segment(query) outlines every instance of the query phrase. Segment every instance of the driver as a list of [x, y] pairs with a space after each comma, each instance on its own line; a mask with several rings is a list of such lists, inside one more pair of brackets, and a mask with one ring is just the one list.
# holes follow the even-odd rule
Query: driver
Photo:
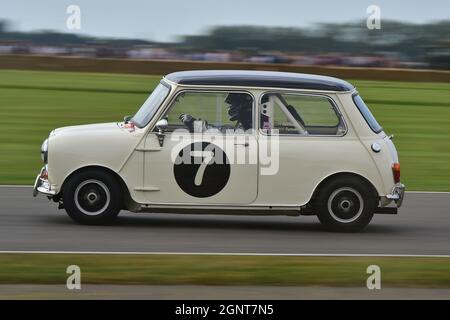
[[237, 121], [236, 126], [240, 123], [245, 131], [252, 128], [252, 98], [248, 94], [242, 93], [229, 93], [225, 99], [225, 102], [230, 105], [228, 110], [229, 120], [232, 121]]
[[[230, 121], [236, 121], [236, 128], [240, 123], [245, 131], [252, 128], [252, 98], [248, 94], [240, 93], [229, 93], [225, 98], [224, 102], [228, 104], [228, 115]], [[188, 114], [182, 114], [178, 117], [184, 125], [188, 128], [190, 132], [194, 132], [194, 123], [197, 119], [192, 116]], [[204, 124], [208, 127], [207, 123]]]

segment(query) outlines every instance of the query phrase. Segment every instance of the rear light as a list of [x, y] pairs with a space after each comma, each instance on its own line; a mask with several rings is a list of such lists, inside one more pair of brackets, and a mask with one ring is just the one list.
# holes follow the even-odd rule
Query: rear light
[[392, 165], [392, 169], [394, 181], [396, 183], [400, 183], [400, 163], [393, 163]]

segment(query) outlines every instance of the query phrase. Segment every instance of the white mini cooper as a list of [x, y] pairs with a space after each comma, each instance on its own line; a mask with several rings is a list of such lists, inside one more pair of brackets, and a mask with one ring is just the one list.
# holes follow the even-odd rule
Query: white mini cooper
[[53, 130], [41, 149], [44, 166], [36, 180], [33, 194], [42, 193], [59, 203], [59, 208], [65, 208], [71, 219], [84, 224], [101, 224], [111, 222], [122, 209], [137, 212], [151, 212], [229, 214], [317, 215], [320, 222], [330, 229], [340, 231], [357, 231], [365, 227], [376, 213], [395, 214], [403, 201], [405, 187], [400, 181], [400, 167], [396, 149], [352, 85], [336, 78], [305, 74], [253, 71], [186, 71], [173, 73], [164, 77], [135, 115], [120, 122], [66, 127]]

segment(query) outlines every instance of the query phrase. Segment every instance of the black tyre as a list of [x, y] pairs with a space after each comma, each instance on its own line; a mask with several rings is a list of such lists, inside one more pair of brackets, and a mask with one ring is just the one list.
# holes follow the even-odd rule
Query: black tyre
[[324, 187], [320, 189], [318, 196], [315, 203], [315, 210], [320, 221], [326, 228], [333, 231], [352, 232], [360, 231], [366, 227], [373, 217], [376, 205], [376, 196], [371, 187], [364, 180], [354, 177], [349, 176], [334, 179], [328, 182]]
[[90, 224], [94, 225], [111, 223], [118, 214], [122, 206], [123, 200], [122, 190], [118, 181], [111, 175], [105, 172], [97, 170], [89, 170], [73, 175], [64, 187], [63, 194], [63, 204], [68, 215], [75, 221], [81, 224]]

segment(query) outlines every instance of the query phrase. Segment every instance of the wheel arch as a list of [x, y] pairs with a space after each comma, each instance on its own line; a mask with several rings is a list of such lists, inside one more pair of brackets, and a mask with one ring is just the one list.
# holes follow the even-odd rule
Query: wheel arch
[[109, 174], [114, 177], [119, 184], [121, 189], [123, 193], [123, 199], [124, 209], [130, 208], [130, 201], [134, 202], [131, 197], [130, 191], [129, 191], [128, 187], [123, 179], [118, 173], [111, 169], [107, 167], [99, 165], [89, 165], [78, 168], [67, 175], [62, 184], [61, 188], [60, 197], [64, 191], [66, 185], [69, 180], [74, 176], [82, 172], [92, 170], [101, 171]]
[[351, 177], [356, 178], [360, 180], [366, 184], [371, 189], [375, 199], [379, 198], [379, 194], [376, 188], [372, 182], [370, 182], [370, 180], [363, 176], [357, 173], [353, 172], [338, 172], [330, 175], [321, 180], [315, 188], [308, 202], [308, 205], [312, 204], [316, 198], [320, 191], [326, 184], [335, 179], [340, 179], [348, 177]]

